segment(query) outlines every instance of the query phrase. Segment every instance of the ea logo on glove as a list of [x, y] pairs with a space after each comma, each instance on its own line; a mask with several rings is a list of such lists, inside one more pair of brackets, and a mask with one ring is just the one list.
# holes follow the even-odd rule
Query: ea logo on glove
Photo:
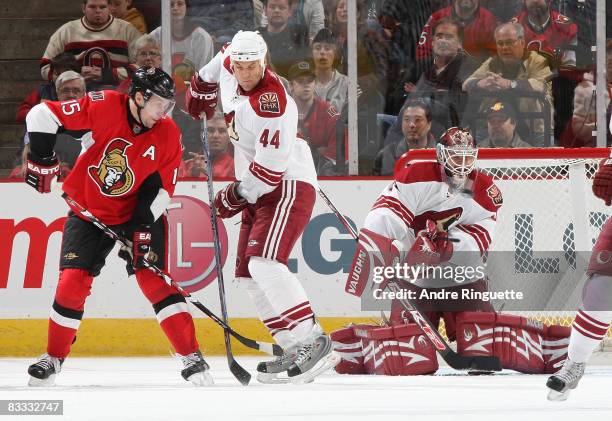
[[[170, 227], [170, 258], [169, 267], [171, 276], [187, 291], [191, 293], [203, 289], [217, 278], [215, 263], [213, 236], [210, 220], [210, 207], [205, 203], [192, 197], [179, 195], [173, 197], [168, 210], [168, 220]], [[226, 262], [228, 251], [228, 239], [227, 232], [221, 219], [217, 219], [220, 241], [222, 266]]]

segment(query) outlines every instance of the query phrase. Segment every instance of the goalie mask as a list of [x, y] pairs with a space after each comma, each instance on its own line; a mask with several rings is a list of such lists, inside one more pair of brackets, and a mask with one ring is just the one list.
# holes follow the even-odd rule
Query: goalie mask
[[450, 177], [456, 186], [462, 186], [465, 182], [470, 173], [474, 170], [476, 163], [478, 151], [475, 145], [475, 142], [471, 134], [468, 130], [456, 127], [451, 127], [440, 138], [436, 147], [437, 161], [444, 167], [446, 174]]

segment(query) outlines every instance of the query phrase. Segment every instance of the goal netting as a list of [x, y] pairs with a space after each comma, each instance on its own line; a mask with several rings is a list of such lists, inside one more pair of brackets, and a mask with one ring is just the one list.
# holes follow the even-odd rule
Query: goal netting
[[[609, 156], [609, 149], [601, 148], [567, 149], [550, 148], [546, 149], [480, 149], [477, 164], [479, 170], [493, 177], [503, 196], [503, 205], [498, 214], [496, 231], [490, 248], [487, 269], [492, 290], [512, 287], [527, 293], [526, 299], [521, 303], [509, 303], [505, 308], [497, 302], [496, 310], [520, 313], [547, 323], [556, 323], [569, 326], [580, 303], [585, 271], [593, 245], [603, 225], [612, 211], [599, 199], [594, 196], [591, 189], [593, 177], [601, 159]], [[435, 149], [410, 151], [397, 162], [396, 169], [416, 161], [435, 160]], [[608, 343], [612, 336], [608, 331]]]

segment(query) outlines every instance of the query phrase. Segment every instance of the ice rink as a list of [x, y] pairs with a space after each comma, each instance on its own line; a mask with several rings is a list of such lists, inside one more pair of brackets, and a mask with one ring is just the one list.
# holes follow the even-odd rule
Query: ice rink
[[[578, 389], [574, 391], [567, 402], [547, 402], [544, 375], [527, 375], [505, 372], [491, 376], [468, 376], [443, 366], [436, 376], [398, 377], [337, 375], [332, 371], [316, 379], [315, 383], [303, 386], [259, 384], [254, 377], [249, 386], [243, 387], [231, 376], [224, 357], [208, 357], [216, 385], [209, 388], [195, 388], [180, 378], [180, 362], [169, 356], [165, 358], [71, 358], [66, 362], [54, 388], [28, 388], [26, 370], [31, 359], [0, 359], [0, 400], [41, 399], [62, 399], [64, 407], [64, 416], [30, 416], [0, 417], [17, 421], [49, 419], [84, 421], [139, 420], [151, 421], [234, 420], [248, 421], [263, 420], [402, 420], [406, 421], [427, 420], [507, 420], [602, 421], [612, 419], [612, 364], [590, 366]], [[259, 357], [238, 357], [239, 362], [253, 374]]]

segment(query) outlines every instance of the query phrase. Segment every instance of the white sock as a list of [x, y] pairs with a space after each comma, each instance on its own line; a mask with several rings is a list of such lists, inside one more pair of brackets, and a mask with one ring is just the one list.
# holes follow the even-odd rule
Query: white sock
[[[285, 327], [286, 323], [281, 320], [279, 314], [275, 312], [265, 294], [256, 282], [251, 278], [240, 278], [240, 283], [244, 286], [246, 291], [249, 295], [255, 307], [260, 319], [268, 329], [274, 339], [282, 348], [287, 349], [296, 346], [297, 341], [292, 332]], [[274, 323], [275, 319], [278, 322]]]
[[303, 342], [311, 333], [315, 324], [314, 315], [304, 288], [298, 280], [289, 270], [285, 264], [259, 257], [251, 257], [248, 265], [249, 271], [253, 279], [264, 294], [275, 313], [280, 316], [281, 321], [280, 325], [284, 322], [286, 327], [293, 335], [298, 342]]

